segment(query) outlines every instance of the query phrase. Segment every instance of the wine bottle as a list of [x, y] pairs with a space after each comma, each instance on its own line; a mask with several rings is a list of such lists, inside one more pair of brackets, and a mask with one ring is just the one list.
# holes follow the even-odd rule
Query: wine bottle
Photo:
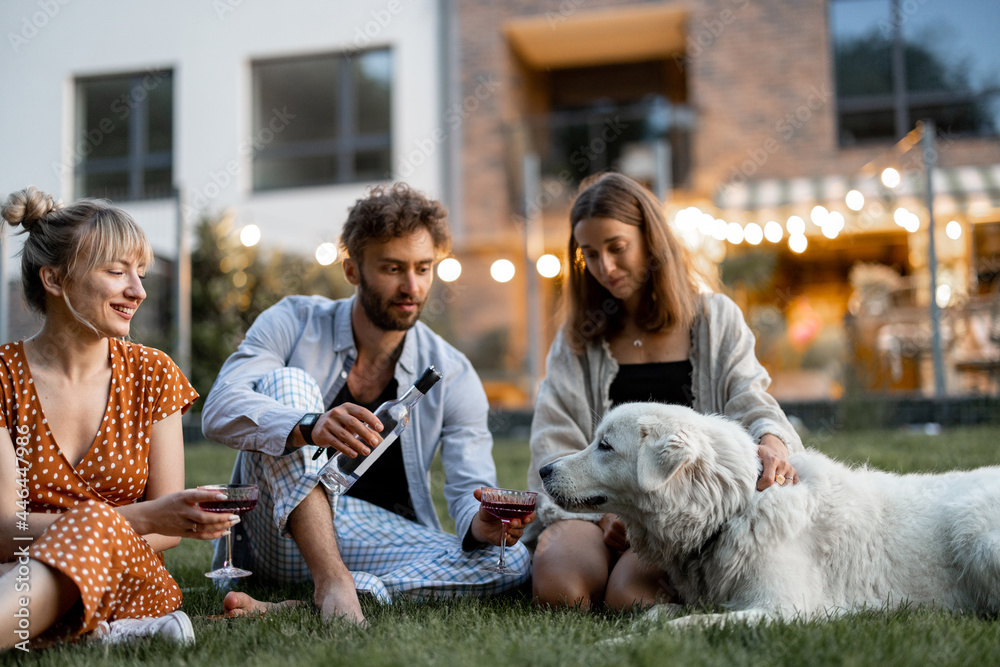
[[330, 494], [340, 495], [347, 491], [399, 436], [409, 423], [414, 405], [444, 376], [432, 365], [426, 369], [422, 376], [398, 399], [387, 401], [377, 408], [374, 413], [384, 428], [376, 435], [380, 440], [379, 444], [370, 450], [369, 455], [361, 455], [351, 458], [339, 452], [330, 457], [319, 473], [319, 480]]

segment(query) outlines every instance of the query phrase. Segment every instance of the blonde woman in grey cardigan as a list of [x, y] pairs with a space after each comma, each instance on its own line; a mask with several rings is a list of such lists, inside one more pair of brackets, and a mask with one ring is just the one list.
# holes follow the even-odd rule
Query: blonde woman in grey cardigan
[[530, 440], [532, 458], [527, 485], [540, 494], [536, 520], [524, 537], [538, 539], [533, 562], [533, 591], [536, 603], [552, 606], [580, 604], [584, 609], [601, 602], [614, 609], [672, 600], [671, 588], [664, 574], [639, 562], [630, 549], [622, 522], [613, 514], [567, 514], [545, 495], [538, 471], [546, 463], [587, 447], [599, 418], [614, 405], [637, 400], [685, 404], [703, 413], [721, 413], [741, 422], [757, 441], [763, 470], [757, 489], [796, 482], [796, 473], [788, 461], [788, 454], [802, 449], [802, 443], [775, 400], [766, 391], [771, 379], [755, 357], [753, 336], [736, 304], [724, 295], [704, 291], [705, 279], [694, 269], [683, 245], [670, 231], [658, 201], [647, 189], [621, 174], [605, 173], [586, 179], [571, 211], [570, 266], [566, 288], [567, 318], [547, 357], [547, 375], [539, 388]]

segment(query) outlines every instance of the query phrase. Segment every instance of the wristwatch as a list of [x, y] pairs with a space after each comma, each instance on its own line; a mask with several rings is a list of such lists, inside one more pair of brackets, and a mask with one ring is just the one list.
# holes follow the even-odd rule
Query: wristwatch
[[299, 430], [304, 441], [309, 445], [315, 445], [315, 444], [312, 438], [312, 431], [318, 419], [322, 413], [307, 413], [302, 417], [298, 423]]

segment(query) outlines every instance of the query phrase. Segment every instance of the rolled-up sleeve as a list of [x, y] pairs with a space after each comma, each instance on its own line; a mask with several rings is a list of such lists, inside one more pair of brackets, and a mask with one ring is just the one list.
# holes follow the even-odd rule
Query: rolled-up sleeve
[[237, 351], [229, 357], [223, 366], [206, 400], [202, 415], [203, 431], [208, 438], [239, 450], [262, 452], [276, 456], [284, 453], [288, 436], [305, 412], [280, 404], [275, 400], [254, 391], [254, 384], [267, 373], [285, 367], [302, 331], [302, 322], [293, 301], [286, 298], [257, 317]]

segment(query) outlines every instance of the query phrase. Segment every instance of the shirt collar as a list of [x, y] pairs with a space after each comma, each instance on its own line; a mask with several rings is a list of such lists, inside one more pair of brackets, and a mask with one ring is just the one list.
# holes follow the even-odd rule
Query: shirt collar
[[[338, 302], [339, 308], [335, 311], [333, 327], [333, 343], [335, 351], [342, 353], [347, 351], [356, 359], [357, 353], [353, 331], [351, 316], [356, 299], [356, 295]], [[400, 378], [399, 368], [403, 370], [406, 377], [400, 379], [411, 381], [417, 372], [423, 369], [418, 369], [418, 345], [416, 341], [416, 336], [412, 333], [415, 328], [422, 324], [418, 321], [406, 334], [398, 364], [396, 376]]]

